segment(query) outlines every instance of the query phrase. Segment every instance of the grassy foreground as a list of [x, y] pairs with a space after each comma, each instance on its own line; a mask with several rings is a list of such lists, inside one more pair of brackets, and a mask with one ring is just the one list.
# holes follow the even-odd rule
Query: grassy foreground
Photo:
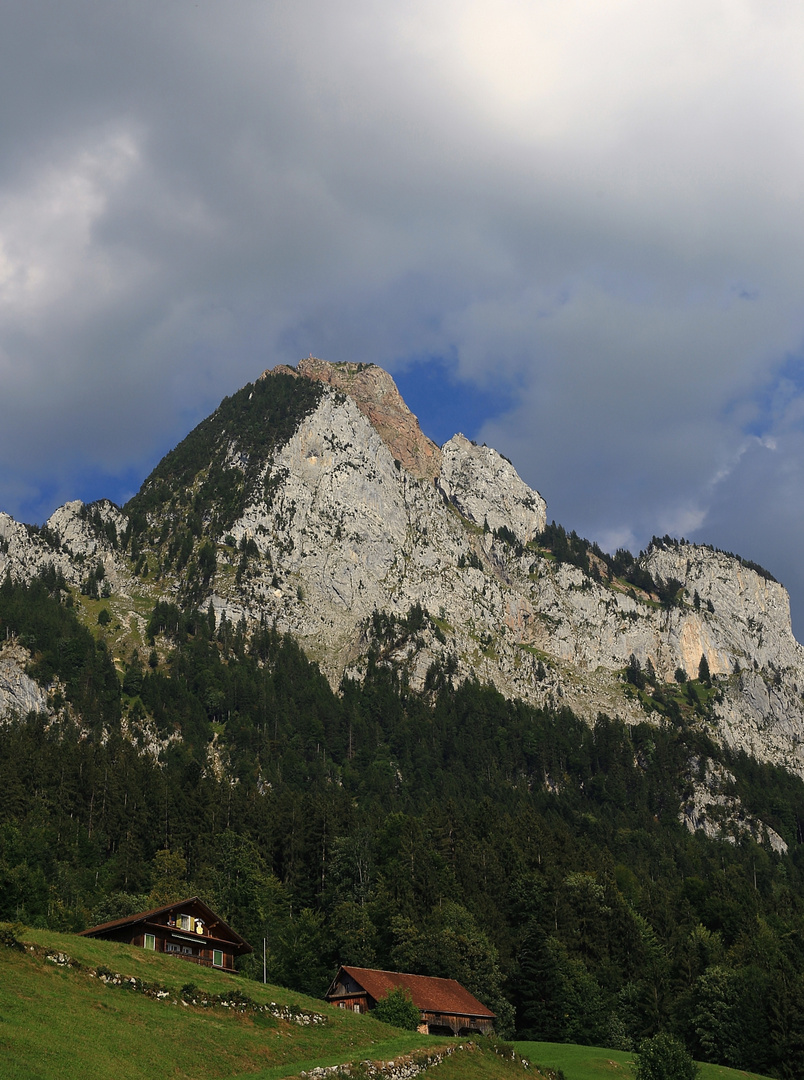
[[[519, 1054], [533, 1065], [543, 1069], [562, 1070], [566, 1080], [633, 1080], [635, 1054], [602, 1048], [543, 1042], [516, 1042], [514, 1046]], [[758, 1074], [735, 1070], [716, 1065], [700, 1063], [699, 1080], [767, 1080]]]
[[[447, 1046], [455, 1052], [427, 1072], [441, 1080], [509, 1080], [528, 1075], [519, 1062], [502, 1057], [483, 1039], [476, 1045], [400, 1031], [373, 1019], [330, 1007], [323, 1002], [283, 989], [202, 968], [136, 948], [63, 934], [0, 925], [0, 932], [10, 930], [28, 949], [22, 951], [0, 944], [0, 1073], [5, 1080], [110, 1080], [124, 1075], [127, 1080], [153, 1080], [166, 1077], [199, 1080], [280, 1080], [314, 1068], [352, 1062], [397, 1060], [402, 1056], [426, 1057]], [[290, 1007], [290, 1016], [276, 1016], [249, 1008], [242, 1010], [222, 1004], [194, 1005], [183, 1000], [182, 989], [191, 982], [198, 990], [190, 997], [232, 996], [236, 990], [258, 1004], [274, 1003], [281, 1008]], [[137, 980], [119, 985], [104, 982], [98, 974]], [[155, 997], [142, 992], [143, 982], [163, 996]], [[313, 1016], [325, 1017], [325, 1022], [315, 1022]]]

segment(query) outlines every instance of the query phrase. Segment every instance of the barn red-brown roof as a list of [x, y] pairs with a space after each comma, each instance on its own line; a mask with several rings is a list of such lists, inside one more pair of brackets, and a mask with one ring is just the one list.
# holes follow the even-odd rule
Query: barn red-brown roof
[[390, 990], [401, 987], [409, 991], [414, 1004], [420, 1011], [494, 1019], [495, 1015], [456, 980], [380, 970], [344, 966], [340, 969], [352, 977], [375, 1001], [379, 1001]]

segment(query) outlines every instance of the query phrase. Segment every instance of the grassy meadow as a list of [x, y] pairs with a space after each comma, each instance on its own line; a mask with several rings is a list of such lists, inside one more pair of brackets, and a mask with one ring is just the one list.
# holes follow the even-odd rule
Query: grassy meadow
[[[519, 1054], [533, 1065], [542, 1069], [561, 1070], [567, 1080], [634, 1080], [635, 1053], [579, 1045], [542, 1042], [516, 1042], [514, 1046]], [[758, 1074], [705, 1063], [700, 1063], [699, 1080], [766, 1080]]]
[[[287, 990], [202, 968], [133, 947], [40, 930], [12, 928], [17, 939], [38, 949], [24, 952], [0, 945], [0, 1074], [4, 1080], [108, 1080], [124, 1075], [127, 1080], [153, 1080], [165, 1077], [193, 1080], [233, 1080], [238, 1077], [271, 1080], [296, 1076], [315, 1067], [362, 1061], [387, 1061], [405, 1055], [426, 1053], [445, 1046], [445, 1040], [400, 1031], [366, 1016], [354, 1014]], [[486, 1045], [467, 1047], [427, 1073], [445, 1080], [500, 1080], [527, 1075], [518, 1062], [507, 1060]], [[181, 988], [190, 982], [207, 995], [239, 991], [258, 1003], [288, 1005], [326, 1016], [325, 1024], [303, 1024], [253, 1012], [240, 1013], [224, 1006], [198, 1007], [182, 1001]], [[100, 968], [164, 988], [166, 996], [157, 1000], [136, 989], [106, 984], [89, 972]], [[68, 955], [82, 967], [61, 965], [44, 956], [41, 949]]]
[[[29, 948], [24, 952], [0, 944], [0, 1074], [4, 1080], [111, 1080], [124, 1074], [127, 1080], [170, 1077], [179, 1080], [279, 1080], [321, 1067], [365, 1061], [387, 1061], [408, 1055], [425, 1055], [439, 1049], [462, 1047], [426, 1072], [436, 1080], [516, 1080], [526, 1075], [538, 1079], [542, 1070], [562, 1071], [566, 1080], [634, 1080], [634, 1054], [569, 1044], [517, 1042], [516, 1052], [531, 1064], [527, 1070], [490, 1040], [471, 1042], [433, 1038], [399, 1030], [286, 989], [255, 982], [133, 947], [69, 935], [0, 924], [0, 932], [9, 931]], [[257, 1004], [276, 1003], [327, 1017], [324, 1024], [301, 1024], [267, 1014], [240, 1012], [222, 1005], [196, 1006], [182, 1000], [182, 989], [192, 982], [201, 995], [224, 995], [239, 991]], [[107, 985], [94, 971], [113, 972], [159, 988], [166, 995], [158, 1000], [128, 986]], [[701, 1066], [700, 1080], [763, 1080], [758, 1075], [705, 1064]], [[44, 953], [67, 955], [75, 964], [56, 963]]]

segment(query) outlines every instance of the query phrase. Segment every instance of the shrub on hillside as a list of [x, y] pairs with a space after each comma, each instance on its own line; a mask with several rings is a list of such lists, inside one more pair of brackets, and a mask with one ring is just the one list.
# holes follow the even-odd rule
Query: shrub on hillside
[[652, 1038], [644, 1040], [640, 1045], [635, 1068], [635, 1080], [696, 1080], [699, 1069], [684, 1046], [671, 1036], [662, 1032]]
[[412, 1000], [409, 992], [402, 987], [398, 987], [388, 991], [378, 1002], [373, 1012], [375, 1018], [399, 1028], [415, 1031], [420, 1023], [420, 1012]]

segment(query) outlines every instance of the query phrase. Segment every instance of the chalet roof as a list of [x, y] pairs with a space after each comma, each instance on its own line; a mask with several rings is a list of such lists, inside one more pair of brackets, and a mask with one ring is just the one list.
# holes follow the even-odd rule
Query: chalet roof
[[120, 929], [154, 921], [161, 915], [191, 913], [200, 917], [207, 926], [214, 929], [214, 934], [207, 935], [229, 942], [235, 947], [235, 953], [240, 954], [252, 952], [252, 947], [207, 905], [197, 896], [100, 924], [80, 932], [81, 936], [103, 936], [107, 933]]
[[414, 1004], [422, 1011], [494, 1019], [495, 1015], [456, 980], [380, 970], [342, 966], [340, 971], [345, 972], [378, 1002], [389, 990], [400, 987], [409, 991]]

